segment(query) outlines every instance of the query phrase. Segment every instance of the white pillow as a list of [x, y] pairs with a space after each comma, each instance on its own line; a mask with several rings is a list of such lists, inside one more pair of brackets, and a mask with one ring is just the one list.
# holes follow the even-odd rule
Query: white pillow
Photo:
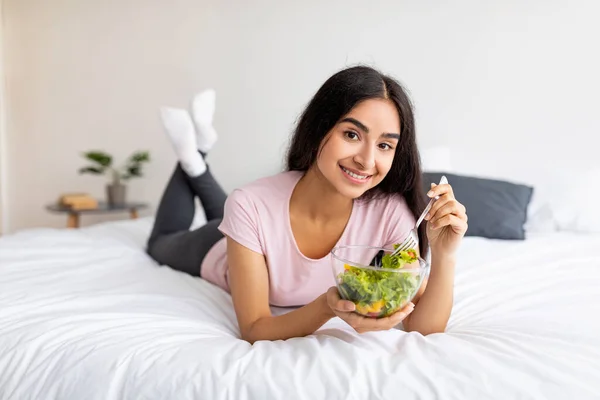
[[585, 170], [570, 174], [561, 181], [555, 181], [554, 191], [549, 201], [559, 230], [583, 232], [595, 232], [600, 233], [600, 212], [598, 212], [597, 205], [600, 200], [600, 166], [596, 166]]
[[533, 194], [528, 207], [527, 214], [527, 219], [524, 228], [526, 232], [544, 233], [553, 232], [558, 229], [556, 218], [554, 212], [552, 200], [555, 196], [554, 191], [556, 190], [553, 183], [557, 178], [555, 172], [547, 170], [543, 172], [537, 171], [533, 173], [534, 178], [530, 180], [528, 184], [533, 186]]
[[534, 188], [533, 198], [528, 209], [528, 218], [525, 226], [526, 232], [549, 232], [553, 231], [600, 232], [600, 214], [594, 208], [595, 201], [600, 198], [600, 166], [584, 167], [555, 167], [551, 170], [546, 169], [544, 174], [538, 174], [533, 184]]
[[539, 187], [534, 187], [533, 195], [527, 210], [527, 219], [523, 229], [527, 232], [533, 232], [540, 233], [553, 232], [558, 229], [557, 222], [550, 202], [547, 197], [545, 197], [539, 193]]

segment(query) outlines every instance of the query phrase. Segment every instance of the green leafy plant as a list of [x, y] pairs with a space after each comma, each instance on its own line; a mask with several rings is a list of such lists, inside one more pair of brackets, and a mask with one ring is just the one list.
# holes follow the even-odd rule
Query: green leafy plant
[[117, 185], [124, 181], [137, 177], [142, 177], [143, 164], [150, 161], [150, 156], [148, 151], [138, 151], [133, 153], [126, 161], [123, 165], [117, 166], [113, 166], [113, 157], [106, 152], [94, 150], [83, 153], [83, 157], [94, 164], [80, 168], [78, 173], [83, 174], [88, 173], [98, 175], [110, 174], [112, 178], [112, 183]]

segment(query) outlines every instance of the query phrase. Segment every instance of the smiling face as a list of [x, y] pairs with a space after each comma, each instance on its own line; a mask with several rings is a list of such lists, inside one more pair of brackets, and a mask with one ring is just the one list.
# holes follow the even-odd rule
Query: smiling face
[[331, 129], [322, 142], [319, 155], [316, 164], [317, 169], [339, 193], [348, 198], [358, 198], [368, 190], [378, 185], [385, 177], [392, 165], [396, 148], [398, 144], [400, 128], [400, 121], [398, 112], [393, 102], [386, 99], [369, 99], [358, 104]]

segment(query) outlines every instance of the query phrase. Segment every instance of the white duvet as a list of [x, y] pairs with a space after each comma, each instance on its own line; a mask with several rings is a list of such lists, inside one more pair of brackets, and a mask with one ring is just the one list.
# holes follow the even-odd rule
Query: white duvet
[[455, 303], [447, 333], [427, 336], [395, 330], [358, 335], [340, 320], [332, 320], [312, 336], [277, 342], [259, 342], [252, 346], [240, 339], [230, 296], [208, 282], [156, 265], [143, 251], [150, 219], [104, 224], [79, 230], [32, 230], [0, 238], [0, 399], [381, 399], [600, 399], [600, 235], [556, 234], [531, 238], [521, 243], [467, 238], [462, 246], [456, 277]]

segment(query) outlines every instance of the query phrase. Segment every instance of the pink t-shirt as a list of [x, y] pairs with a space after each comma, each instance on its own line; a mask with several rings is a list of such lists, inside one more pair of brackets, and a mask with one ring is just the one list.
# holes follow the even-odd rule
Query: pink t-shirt
[[[226, 200], [223, 220], [219, 227], [221, 232], [251, 250], [264, 255], [269, 273], [269, 299], [271, 305], [283, 307], [305, 305], [327, 291], [335, 283], [330, 254], [320, 259], [309, 259], [298, 250], [291, 228], [289, 213], [289, 203], [293, 190], [304, 173], [291, 171], [260, 179], [232, 192]], [[366, 245], [387, 247], [402, 241], [405, 235], [414, 225], [415, 219], [401, 196], [393, 196], [369, 202], [355, 200], [349, 221], [337, 245]], [[214, 244], [203, 261], [201, 267], [202, 277], [228, 291], [228, 266], [226, 252], [226, 237]]]

